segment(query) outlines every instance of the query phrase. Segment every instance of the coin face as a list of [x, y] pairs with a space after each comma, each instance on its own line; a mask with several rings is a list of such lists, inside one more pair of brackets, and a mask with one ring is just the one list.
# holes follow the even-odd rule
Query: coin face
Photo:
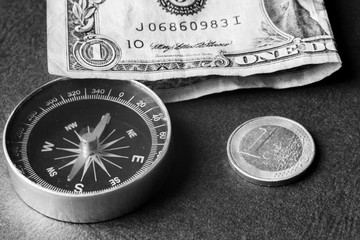
[[247, 180], [260, 185], [271, 186], [279, 186], [289, 183], [293, 181], [310, 166], [314, 158], [315, 152], [315, 144], [309, 132], [302, 126], [298, 123], [286, 118], [273, 116], [259, 118], [253, 119], [239, 126], [231, 135], [228, 141], [227, 147], [227, 151], [230, 163], [234, 170]]

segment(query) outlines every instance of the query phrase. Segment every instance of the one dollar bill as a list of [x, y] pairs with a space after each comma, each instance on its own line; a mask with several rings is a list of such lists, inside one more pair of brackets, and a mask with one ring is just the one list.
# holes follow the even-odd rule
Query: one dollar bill
[[48, 54], [49, 73], [74, 78], [90, 78], [133, 79], [141, 81], [155, 90], [164, 101], [168, 102], [186, 100], [213, 93], [243, 88], [267, 87], [284, 88], [305, 85], [322, 79], [340, 68], [341, 62], [336, 47], [323, 0], [139, 0], [47, 0]]

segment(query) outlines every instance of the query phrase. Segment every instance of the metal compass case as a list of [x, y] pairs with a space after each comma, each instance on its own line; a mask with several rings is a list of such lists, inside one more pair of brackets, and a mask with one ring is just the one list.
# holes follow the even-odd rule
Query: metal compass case
[[115, 218], [133, 210], [145, 202], [155, 192], [159, 189], [165, 175], [171, 146], [171, 127], [169, 115], [164, 105], [157, 95], [143, 85], [135, 81], [121, 81], [101, 79], [59, 79], [42, 86], [23, 100], [15, 109], [9, 118], [4, 131], [4, 149], [8, 164], [10, 177], [17, 193], [28, 205], [45, 215], [55, 219], [72, 222], [95, 222]]

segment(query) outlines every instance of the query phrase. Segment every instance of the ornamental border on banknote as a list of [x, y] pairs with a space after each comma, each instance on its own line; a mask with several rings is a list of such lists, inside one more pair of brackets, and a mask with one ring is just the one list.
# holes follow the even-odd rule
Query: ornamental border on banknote
[[[294, 37], [278, 29], [271, 20], [265, 8], [264, 0], [259, 0], [260, 6], [265, 16], [266, 22], [262, 22], [260, 31], [264, 32], [268, 36], [261, 39], [255, 39], [254, 43], [256, 51], [252, 50], [239, 52], [226, 52], [221, 49], [213, 59], [205, 60], [139, 63], [127, 64], [120, 63], [122, 55], [120, 47], [112, 40], [106, 36], [101, 35], [98, 23], [99, 7], [107, 0], [67, 0], [67, 15], [67, 47], [68, 45], [67, 55], [68, 71], [100, 71], [123, 72], [136, 72], [149, 73], [163, 71], [177, 71], [191, 69], [218, 68], [248, 68], [255, 65], [270, 64], [275, 61], [284, 61], [290, 58], [300, 57], [306, 54], [325, 54], [329, 52], [336, 52], [335, 42], [331, 35], [327, 35], [312, 37], [304, 39]], [[101, 57], [93, 53], [90, 58], [89, 49], [99, 48], [107, 50]]]

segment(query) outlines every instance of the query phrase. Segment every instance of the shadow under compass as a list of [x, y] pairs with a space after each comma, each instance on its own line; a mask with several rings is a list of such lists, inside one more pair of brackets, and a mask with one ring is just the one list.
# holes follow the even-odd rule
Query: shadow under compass
[[159, 206], [159, 207], [166, 203], [171, 202], [172, 199], [178, 200], [180, 195], [183, 195], [187, 188], [187, 181], [191, 173], [190, 169], [192, 169], [191, 165], [194, 151], [193, 146], [197, 146], [191, 141], [186, 133], [189, 132], [183, 127], [187, 124], [183, 124], [176, 119], [172, 118], [172, 138], [172, 150], [169, 156], [166, 169], [167, 171], [164, 175], [164, 180], [160, 186], [159, 184], [159, 189], [154, 189], [154, 196], [150, 200], [150, 202], [145, 204], [140, 211], [142, 211], [148, 208], [149, 211], [155, 207]]

